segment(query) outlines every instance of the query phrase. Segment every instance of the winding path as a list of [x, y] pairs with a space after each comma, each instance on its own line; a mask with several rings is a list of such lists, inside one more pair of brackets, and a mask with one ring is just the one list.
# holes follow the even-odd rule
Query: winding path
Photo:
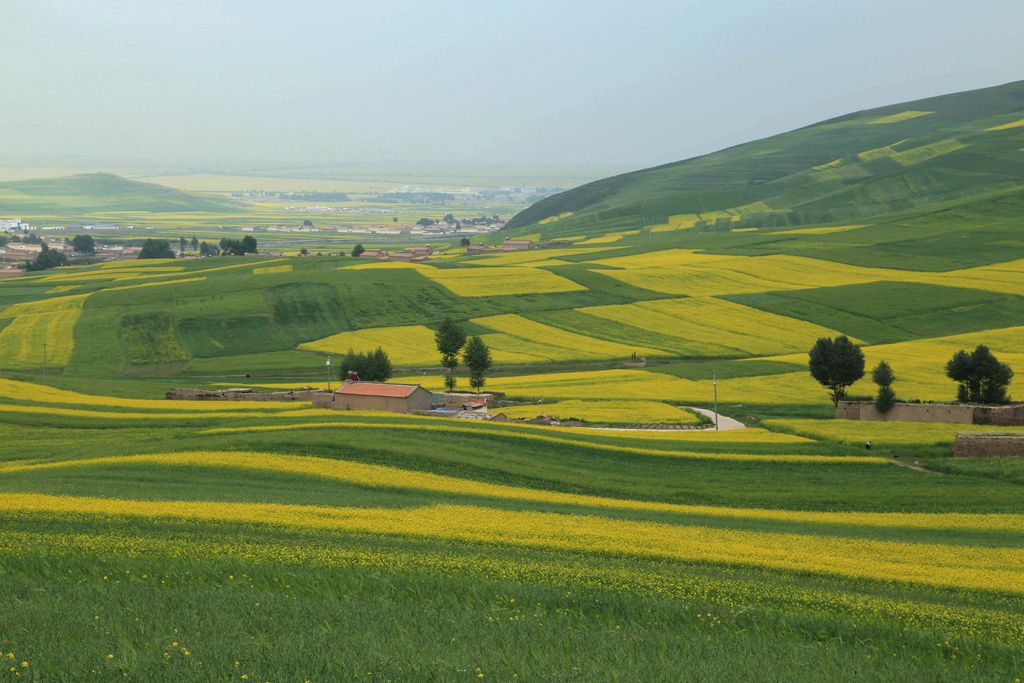
[[[745, 429], [746, 425], [739, 421], [723, 415], [719, 413], [718, 418], [718, 427], [719, 431], [735, 430], [740, 429]], [[688, 406], [687, 409], [697, 412], [709, 418], [714, 422], [715, 418], [715, 414], [713, 410], [702, 408]]]

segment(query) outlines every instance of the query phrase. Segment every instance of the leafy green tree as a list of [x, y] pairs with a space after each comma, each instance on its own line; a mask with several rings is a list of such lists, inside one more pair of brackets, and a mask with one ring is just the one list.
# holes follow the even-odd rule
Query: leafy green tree
[[197, 238], [193, 235], [190, 242], [192, 252], [196, 252], [198, 250], [199, 246], [199, 242]]
[[846, 395], [849, 387], [865, 375], [865, 359], [862, 350], [846, 336], [840, 336], [834, 340], [830, 338], [819, 338], [809, 353], [809, 369], [812, 376], [828, 390], [834, 406]]
[[168, 241], [163, 239], [147, 239], [144, 243], [141, 251], [138, 257], [140, 259], [174, 259], [175, 255]]
[[970, 401], [972, 393], [971, 381], [972, 379], [972, 371], [971, 356], [964, 350], [958, 350], [946, 364], [946, 371], [947, 377], [958, 383], [957, 401], [964, 403]]
[[464, 362], [469, 370], [469, 378], [470, 386], [479, 393], [480, 389], [485, 385], [487, 371], [493, 366], [491, 354], [487, 344], [478, 336], [473, 336], [468, 339], [463, 356]]
[[882, 413], [888, 412], [895, 405], [896, 399], [895, 393], [891, 386], [895, 380], [895, 376], [889, 364], [885, 361], [880, 361], [878, 365], [873, 369], [872, 376], [873, 382], [879, 386], [875, 401], [875, 406], [878, 411]]
[[393, 375], [393, 366], [387, 353], [379, 345], [370, 355], [370, 369], [375, 381], [383, 382], [389, 380]]
[[358, 257], [365, 252], [364, 246], [360, 243], [354, 246], [351, 253], [351, 257]]
[[449, 370], [445, 382], [448, 391], [453, 391], [455, 386], [454, 370], [459, 366], [459, 355], [466, 343], [466, 334], [458, 324], [450, 318], [445, 318], [441, 323], [435, 333], [435, 340], [437, 348], [441, 355], [441, 361], [443, 366]]
[[184, 236], [179, 236], [179, 254], [183, 257], [188, 241]]
[[71, 243], [74, 250], [79, 253], [90, 254], [95, 254], [95, 240], [91, 235], [79, 234], [74, 236]]
[[215, 245], [209, 245], [206, 241], [202, 241], [199, 246], [199, 252], [201, 256], [205, 257], [214, 256], [218, 256], [220, 252], [219, 248]]
[[244, 253], [257, 253], [257, 241], [252, 235], [247, 235], [242, 238], [241, 242]]
[[68, 264], [68, 260], [63, 252], [51, 249], [44, 243], [41, 250], [37, 255], [34, 260], [25, 263], [24, 268], [27, 271], [38, 271], [66, 265]]
[[988, 403], [995, 404], [1008, 402], [1007, 389], [1015, 374], [1009, 365], [1000, 362], [985, 345], [978, 345], [970, 355], [964, 350], [957, 351], [946, 364], [946, 375], [958, 383], [957, 399], [961, 402]]

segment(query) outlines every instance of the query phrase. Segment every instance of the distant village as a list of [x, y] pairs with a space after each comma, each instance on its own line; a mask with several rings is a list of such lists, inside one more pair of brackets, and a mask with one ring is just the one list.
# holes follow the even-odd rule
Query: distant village
[[[64, 253], [69, 259], [86, 255], [77, 253], [68, 234], [95, 235], [87, 255], [90, 262], [98, 262], [137, 259], [142, 251], [142, 246], [108, 239], [102, 240], [101, 235], [134, 233], [132, 237], [143, 231], [151, 231], [155, 228], [131, 225], [125, 226], [91, 222], [75, 222], [64, 225], [33, 225], [18, 218], [2, 218], [0, 222], [0, 278], [19, 273], [22, 264], [35, 258], [46, 249]], [[241, 231], [247, 233], [273, 232], [298, 233], [330, 233], [360, 235], [383, 235], [394, 237], [462, 236], [462, 245], [468, 255], [567, 247], [573, 243], [566, 241], [536, 241], [510, 238], [498, 245], [470, 245], [470, 236], [492, 233], [506, 224], [498, 216], [458, 219], [449, 214], [440, 220], [422, 218], [412, 225], [385, 224], [352, 226], [316, 226], [309, 219], [296, 226], [241, 227]], [[351, 256], [385, 261], [408, 262], [423, 262], [435, 253], [430, 245], [408, 247], [395, 251], [383, 249], [363, 249], [359, 244]]]

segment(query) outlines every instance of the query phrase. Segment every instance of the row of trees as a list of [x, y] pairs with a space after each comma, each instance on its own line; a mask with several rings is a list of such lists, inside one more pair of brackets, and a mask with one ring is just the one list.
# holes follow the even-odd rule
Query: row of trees
[[[957, 400], [963, 402], [995, 404], [1009, 402], [1007, 390], [1015, 374], [1009, 365], [1000, 362], [985, 345], [978, 345], [973, 352], [958, 350], [947, 363], [945, 369], [947, 377], [958, 383]], [[835, 406], [845, 397], [850, 386], [865, 376], [865, 358], [861, 348], [844, 335], [836, 338], [819, 338], [809, 353], [809, 369], [812, 376], [827, 390]], [[874, 404], [880, 412], [887, 412], [895, 405], [896, 396], [892, 386], [896, 377], [890, 365], [882, 360], [872, 371], [872, 379], [878, 387]]]
[[435, 343], [440, 354], [442, 365], [449, 370], [445, 381], [448, 391], [454, 391], [456, 382], [454, 372], [459, 365], [460, 354], [469, 371], [469, 381], [471, 388], [479, 392], [486, 382], [486, 375], [493, 364], [491, 353], [485, 342], [478, 336], [468, 337], [462, 328], [450, 318], [445, 318], [435, 332]]
[[[242, 255], [257, 252], [257, 240], [253, 237], [248, 235], [239, 240], [224, 238], [220, 240], [219, 246], [211, 245], [204, 241], [200, 242], [193, 236], [192, 241], [193, 252], [198, 249], [201, 256], [236, 255]], [[164, 239], [147, 239], [144, 243], [138, 258], [143, 259], [162, 259], [175, 258], [176, 255], [169, 241]], [[179, 250], [182, 255], [188, 242], [182, 236], [179, 240]]]

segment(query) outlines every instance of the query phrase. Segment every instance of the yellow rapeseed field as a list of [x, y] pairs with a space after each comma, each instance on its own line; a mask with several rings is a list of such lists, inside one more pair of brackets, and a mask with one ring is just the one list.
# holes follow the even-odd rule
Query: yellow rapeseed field
[[986, 132], [992, 132], [1006, 130], [1020, 127], [1024, 127], [1024, 119], [1018, 119], [1018, 120], [986, 128]]
[[511, 353], [532, 358], [536, 361], [573, 360], [628, 359], [633, 351], [643, 355], [666, 355], [665, 352], [640, 346], [633, 346], [598, 339], [574, 333], [533, 321], [516, 314], [505, 314], [474, 319], [473, 322], [495, 331], [497, 333], [484, 335], [484, 340], [497, 352]]
[[79, 318], [88, 294], [77, 294], [31, 302], [12, 304], [0, 315], [14, 319], [0, 331], [0, 358], [7, 368], [33, 368], [43, 366], [43, 345], [46, 345], [46, 362], [51, 366], [61, 367], [69, 362], [74, 346], [74, 327]]
[[603, 260], [606, 265], [621, 266], [621, 270], [604, 270], [603, 274], [635, 286], [664, 293], [693, 296], [710, 296], [863, 283], [881, 280], [907, 280], [916, 277], [907, 271], [854, 266], [805, 257], [778, 255], [751, 257], [734, 257], [697, 254], [683, 250], [668, 250], [660, 252]]
[[783, 234], [810, 234], [814, 235], [825, 234], [829, 234], [848, 231], [866, 227], [866, 224], [854, 224], [852, 225], [821, 227], [801, 228], [778, 231], [774, 231], [772, 234], [780, 235]]
[[511, 267], [436, 268], [422, 268], [420, 272], [457, 295], [463, 297], [496, 296], [582, 291], [584, 287], [572, 281], [545, 270], [535, 268], [510, 266]]
[[290, 264], [282, 264], [278, 265], [253, 268], [252, 275], [279, 273], [291, 272], [294, 267]]
[[925, 116], [935, 113], [932, 111], [925, 111], [910, 110], [898, 113], [875, 118], [866, 122], [867, 125], [881, 125], [900, 122]]
[[426, 492], [476, 496], [493, 499], [563, 504], [583, 507], [668, 513], [683, 516], [821, 524], [839, 524], [852, 527], [1024, 532], [1024, 514], [944, 513], [836, 512], [773, 510], [702, 505], [688, 505], [602, 497], [496, 484], [387, 466], [328, 458], [239, 451], [201, 451], [106, 457], [2, 466], [0, 472], [7, 474], [19, 472], [85, 468], [115, 465], [162, 465], [238, 469], [306, 475], [376, 488], [399, 488]]
[[720, 299], [708, 298], [681, 298], [638, 302], [629, 304], [583, 308], [578, 310], [586, 314], [658, 332], [662, 334], [678, 338], [682, 347], [692, 355], [718, 356], [739, 355], [768, 355], [783, 351], [809, 348], [818, 337], [837, 335], [836, 331], [792, 318], [769, 313]]
[[717, 527], [614, 519], [595, 515], [503, 510], [488, 506], [442, 504], [408, 508], [351, 508], [285, 504], [128, 500], [10, 492], [0, 499], [0, 511], [57, 515], [79, 515], [147, 519], [179, 519], [287, 526], [333, 531], [491, 543], [590, 553], [711, 562], [888, 581], [893, 578], [933, 586], [960, 587], [967, 584], [976, 588], [1024, 594], [1021, 568], [1024, 564], [1024, 548], [974, 546], [968, 554], [961, 547], [931, 543], [890, 541], [804, 533], [761, 532]]
[[[284, 411], [295, 411], [308, 408], [308, 404], [297, 402], [232, 402], [210, 401], [171, 401], [163, 399], [136, 399], [123, 397], [96, 395], [60, 389], [47, 385], [0, 378], [0, 397], [16, 401], [79, 407], [103, 407], [136, 410], [156, 410], [175, 411], [190, 410], [198, 412], [235, 411], [241, 412], [275, 410]], [[49, 407], [32, 408], [43, 413], [51, 409]], [[118, 413], [102, 413], [108, 416]]]
[[947, 154], [958, 151], [967, 147], [967, 145], [955, 139], [946, 139], [904, 151], [897, 152], [891, 155], [892, 159], [903, 166], [907, 166], [919, 163]]

